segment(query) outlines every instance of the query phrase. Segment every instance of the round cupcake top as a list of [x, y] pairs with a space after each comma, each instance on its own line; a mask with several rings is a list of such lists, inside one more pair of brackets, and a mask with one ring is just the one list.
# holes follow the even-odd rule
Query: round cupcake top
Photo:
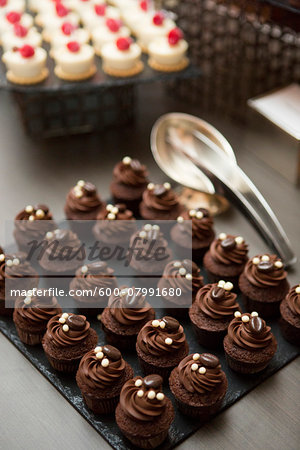
[[50, 318], [63, 312], [55, 296], [42, 295], [44, 296], [33, 297], [28, 295], [23, 299], [18, 299], [15, 304], [15, 310], [16, 314], [29, 323], [33, 325], [46, 324]]
[[246, 265], [244, 270], [244, 274], [249, 282], [253, 285], [257, 287], [262, 288], [275, 287], [279, 285], [281, 281], [285, 280], [287, 276], [287, 272], [284, 270], [284, 266], [281, 260], [275, 255], [266, 255], [258, 255], [249, 260]]
[[97, 217], [97, 220], [108, 220], [112, 221], [117, 220], [135, 220], [132, 211], [128, 210], [125, 204], [115, 204], [117, 205], [108, 204], [105, 210], [101, 211]]
[[90, 324], [83, 315], [78, 315], [71, 313], [63, 313], [55, 316], [48, 322], [46, 335], [50, 339], [54, 346], [59, 347], [67, 347], [76, 345], [80, 344], [86, 340], [89, 335], [90, 331]]
[[146, 258], [144, 259], [149, 260], [155, 256], [158, 249], [160, 250], [159, 261], [163, 261], [163, 258], [167, 259], [168, 256], [169, 258], [168, 243], [160, 229], [159, 225], [145, 224], [143, 228], [139, 231], [133, 234], [130, 240], [130, 248], [134, 249], [137, 256], [141, 259]]
[[189, 393], [204, 394], [214, 391], [214, 389], [223, 381], [223, 374], [219, 360], [215, 355], [207, 353], [200, 354], [198, 353], [194, 353], [184, 358], [179, 364], [177, 369], [180, 382]]
[[220, 233], [217, 239], [213, 241], [210, 247], [210, 252], [212, 257], [217, 263], [227, 265], [235, 264], [240, 265], [245, 264], [248, 258], [247, 256], [248, 252], [248, 246], [244, 241], [243, 237], [239, 236], [228, 235], [225, 233]]
[[81, 360], [78, 371], [78, 376], [82, 378], [83, 383], [91, 389], [101, 389], [110, 388], [120, 381], [124, 374], [126, 365], [119, 350], [111, 345], [96, 346], [94, 349], [85, 354]]
[[82, 213], [96, 211], [102, 206], [102, 202], [97, 192], [95, 185], [89, 182], [83, 180], [79, 180], [75, 186], [69, 192], [67, 196], [66, 203], [66, 207], [69, 211]]
[[239, 306], [236, 300], [237, 296], [235, 293], [231, 292], [233, 288], [233, 284], [230, 282], [226, 282], [223, 280], [221, 280], [217, 283], [211, 284], [207, 284], [198, 291], [195, 302], [200, 311], [207, 316], [213, 319], [218, 320], [230, 320], [233, 316], [235, 311], [239, 310]]
[[298, 315], [300, 316], [300, 284], [299, 284], [291, 288], [286, 297], [286, 300], [289, 308], [292, 312], [293, 314]]
[[[92, 263], [86, 264], [77, 269], [75, 276], [71, 283], [70, 287], [77, 291], [77, 289], [84, 290], [90, 290], [94, 291], [95, 289], [100, 287], [113, 289], [117, 286], [117, 282], [114, 274], [114, 270], [108, 266], [106, 262], [100, 261], [95, 261]], [[90, 298], [91, 302], [93, 299], [91, 296]]]
[[163, 184], [157, 184], [149, 183], [146, 189], [143, 194], [143, 202], [148, 208], [164, 212], [169, 211], [178, 206], [179, 202], [177, 194], [171, 189], [171, 184], [167, 182]]
[[60, 261], [63, 260], [69, 261], [76, 258], [76, 261], [81, 261], [85, 259], [85, 251], [81, 242], [76, 234], [70, 230], [64, 229], [55, 229], [54, 231], [50, 231], [46, 233], [45, 238], [48, 244], [46, 248], [45, 247], [45, 252], [48, 256], [55, 257]]
[[197, 264], [192, 261], [188, 259], [182, 260], [177, 260], [169, 262], [166, 266], [164, 270], [162, 279], [164, 280], [166, 285], [175, 289], [180, 287], [182, 294], [192, 292], [196, 293], [203, 285], [203, 278], [200, 274], [200, 269]]
[[157, 319], [147, 322], [145, 326], [140, 331], [137, 338], [137, 343], [138, 345], [144, 353], [157, 357], [177, 352], [186, 345], [186, 339], [183, 328], [177, 320], [172, 317], [166, 316], [161, 319]]
[[121, 406], [128, 416], [139, 421], [150, 421], [162, 415], [166, 406], [166, 398], [162, 391], [163, 380], [161, 376], [155, 374], [149, 375], [144, 378], [138, 376], [126, 382], [123, 387], [120, 394], [120, 404]]
[[13, 254], [0, 254], [0, 281], [5, 279], [12, 278], [24, 278], [26, 279], [31, 277], [35, 278], [39, 277], [37, 273], [31, 265], [26, 259], [27, 257], [25, 253], [21, 252], [17, 252]]
[[120, 286], [119, 295], [112, 294], [109, 299], [108, 306], [110, 309], [110, 313], [114, 318], [118, 322], [123, 325], [135, 325], [146, 321], [151, 307], [149, 303], [145, 301], [145, 298], [140, 291], [137, 291], [135, 287]]
[[22, 232], [26, 238], [39, 238], [43, 236], [48, 231], [53, 230], [56, 226], [52, 214], [49, 210], [48, 206], [42, 204], [38, 204], [35, 206], [31, 205], [27, 205], [23, 210], [19, 212], [15, 218], [15, 226], [17, 230]]
[[53, 218], [52, 214], [49, 210], [48, 206], [47, 206], [43, 204], [37, 204], [36, 206], [28, 205], [21, 211], [19, 212], [15, 218], [16, 221], [26, 221], [31, 222], [26, 226], [34, 225], [33, 222], [43, 220], [53, 220]]
[[228, 337], [234, 344], [243, 349], [252, 351], [259, 350], [265, 348], [270, 344], [272, 337], [271, 329], [262, 318], [259, 317], [257, 312], [247, 313], [242, 313], [236, 310], [235, 317], [229, 325], [228, 330]]
[[[205, 240], [213, 235], [214, 237], [213, 223], [213, 219], [210, 214], [208, 210], [204, 208], [198, 208], [196, 209], [191, 209], [188, 211], [184, 211], [181, 216], [177, 217], [178, 227], [181, 232], [192, 236], [193, 239], [201, 240]], [[190, 222], [184, 222], [187, 220], [192, 220], [192, 224], [190, 227]]]
[[136, 159], [132, 159], [128, 156], [124, 157], [114, 168], [113, 175], [116, 181], [129, 186], [138, 187], [146, 186], [148, 182], [148, 173], [145, 165], [143, 165]]

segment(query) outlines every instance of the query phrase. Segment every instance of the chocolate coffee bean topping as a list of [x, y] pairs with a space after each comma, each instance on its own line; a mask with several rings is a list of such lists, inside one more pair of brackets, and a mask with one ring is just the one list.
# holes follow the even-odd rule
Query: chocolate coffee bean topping
[[104, 345], [103, 348], [103, 352], [105, 355], [106, 356], [113, 361], [117, 361], [121, 359], [121, 352], [116, 348], [110, 345]]
[[254, 317], [252, 317], [249, 322], [249, 328], [252, 333], [256, 334], [260, 334], [264, 329], [264, 322], [260, 317], [256, 316]]
[[163, 380], [161, 376], [156, 374], [151, 374], [153, 375], [149, 375], [144, 378], [144, 385], [149, 389], [158, 389], [162, 386]]
[[153, 193], [154, 195], [159, 198], [164, 196], [166, 194], [167, 190], [163, 185], [158, 185], [154, 188]]
[[96, 192], [96, 188], [95, 185], [89, 182], [86, 182], [84, 185], [83, 189], [85, 192], [87, 196], [91, 196], [92, 195]]
[[260, 272], [264, 272], [267, 273], [272, 271], [273, 269], [273, 263], [269, 261], [260, 261], [257, 267]]
[[123, 203], [119, 203], [121, 204], [116, 204], [115, 207], [117, 207], [120, 213], [121, 212], [125, 212], [127, 208], [125, 204]]
[[211, 294], [211, 296], [215, 301], [219, 301], [223, 299], [225, 295], [226, 292], [225, 289], [224, 289], [220, 287], [216, 286], [212, 289]]
[[86, 319], [84, 316], [78, 315], [69, 315], [66, 322], [70, 329], [75, 331], [79, 331], [84, 329], [86, 324]]
[[142, 167], [140, 161], [136, 159], [132, 159], [130, 163], [131, 168], [135, 171], [137, 171], [141, 170]]
[[178, 321], [174, 318], [169, 316], [165, 316], [162, 320], [166, 323], [165, 329], [170, 331], [174, 331], [178, 330], [178, 329], [180, 325]]
[[89, 265], [89, 273], [96, 275], [100, 273], [105, 273], [107, 268], [107, 263], [102, 261], [96, 261]]
[[198, 361], [206, 367], [210, 368], [214, 368], [218, 366], [219, 364], [219, 360], [215, 355], [208, 353], [204, 353], [202, 354], [201, 354]]
[[233, 250], [236, 246], [236, 242], [235, 242], [234, 238], [227, 238], [221, 241], [221, 246], [225, 251], [229, 251]]

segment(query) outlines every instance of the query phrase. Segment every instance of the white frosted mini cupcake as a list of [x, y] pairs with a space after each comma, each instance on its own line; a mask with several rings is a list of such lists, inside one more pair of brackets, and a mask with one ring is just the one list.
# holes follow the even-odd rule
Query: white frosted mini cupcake
[[19, 48], [26, 44], [27, 44], [35, 48], [41, 46], [42, 42], [42, 38], [41, 34], [37, 31], [35, 27], [29, 28], [29, 29], [25, 27], [18, 23], [16, 23], [11, 30], [7, 31], [3, 34], [1, 39], [2, 43], [3, 50], [6, 51], [10, 50], [14, 48]]
[[142, 26], [143, 23], [147, 23], [153, 16], [153, 11], [150, 10], [150, 2], [146, 0], [142, 0], [138, 2], [133, 6], [129, 7], [123, 9], [122, 13], [122, 17], [126, 25], [135, 33], [137, 32], [138, 28]]
[[10, 50], [4, 53], [2, 58], [7, 68], [7, 78], [10, 82], [18, 84], [35, 84], [44, 80], [48, 75], [48, 69], [44, 66], [46, 66], [47, 53], [44, 49], [39, 47], [35, 49], [31, 46], [26, 44], [17, 50]]
[[25, 0], [0, 0], [0, 17], [2, 17], [6, 15], [9, 11], [17, 11], [15, 12], [23, 13], [25, 9]]
[[93, 30], [92, 35], [92, 39], [96, 54], [101, 55], [101, 50], [104, 44], [111, 42], [114, 42], [117, 38], [122, 37], [130, 37], [130, 30], [126, 27], [122, 25], [121, 21], [112, 18], [108, 18], [103, 25], [98, 27]]
[[103, 69], [108, 75], [119, 77], [126, 77], [135, 75], [143, 70], [143, 64], [141, 60], [141, 50], [138, 44], [134, 43], [130, 37], [120, 37], [115, 42], [111, 42], [104, 44], [101, 51], [103, 62]]
[[174, 28], [168, 32], [167, 36], [159, 38], [151, 42], [148, 47], [149, 57], [149, 65], [154, 69], [160, 71], [179, 71], [184, 69], [188, 65], [188, 61], [186, 54], [188, 48], [188, 44], [183, 38], [183, 34], [179, 28]]
[[163, 12], [156, 12], [156, 13], [147, 18], [147, 20], [142, 22], [136, 29], [136, 34], [138, 38], [138, 42], [141, 46], [144, 52], [148, 50], [148, 45], [154, 40], [158, 38], [164, 37], [171, 29], [176, 27], [174, 21], [166, 17]]
[[120, 19], [120, 12], [117, 8], [110, 6], [106, 5], [106, 3], [97, 3], [93, 7], [82, 13], [82, 21], [85, 27], [91, 31], [100, 26], [104, 24], [106, 19], [109, 18]]
[[2, 36], [5, 32], [12, 31], [15, 24], [19, 24], [27, 28], [28, 28], [32, 27], [33, 23], [33, 17], [28, 14], [23, 14], [17, 11], [9, 11], [2, 17], [0, 17], [0, 37], [3, 37]]
[[53, 7], [52, 13], [48, 11], [40, 13], [36, 17], [36, 23], [44, 28], [43, 34], [44, 40], [50, 41], [52, 35], [57, 32], [57, 30], [61, 27], [64, 22], [68, 22], [75, 26], [78, 26], [80, 22], [80, 18], [78, 14], [70, 10], [61, 3], [56, 3]]
[[70, 41], [64, 46], [53, 51], [53, 56], [56, 62], [55, 73], [61, 79], [72, 81], [80, 81], [92, 77], [96, 72], [96, 67], [94, 63], [94, 50], [92, 46], [85, 44], [81, 45], [75, 41]]
[[88, 43], [90, 38], [90, 34], [87, 30], [83, 28], [79, 28], [71, 23], [69, 22], [64, 22], [58, 30], [54, 34], [50, 36], [50, 42], [52, 49], [56, 49], [65, 45], [71, 41], [75, 41], [82, 45]]

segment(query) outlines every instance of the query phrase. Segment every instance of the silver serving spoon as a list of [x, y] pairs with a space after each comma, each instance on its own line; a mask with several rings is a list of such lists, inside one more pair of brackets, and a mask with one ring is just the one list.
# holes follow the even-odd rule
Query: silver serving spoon
[[170, 113], [159, 118], [153, 126], [151, 134], [151, 147], [155, 160], [162, 170], [171, 178], [183, 185], [196, 190], [210, 194], [219, 194], [224, 195], [235, 204], [247, 217], [258, 231], [269, 246], [273, 248], [282, 259], [286, 266], [294, 264], [296, 260], [289, 241], [281, 225], [267, 202], [252, 182], [237, 164], [232, 148], [226, 139], [213, 127], [206, 122], [191, 115], [180, 113]]

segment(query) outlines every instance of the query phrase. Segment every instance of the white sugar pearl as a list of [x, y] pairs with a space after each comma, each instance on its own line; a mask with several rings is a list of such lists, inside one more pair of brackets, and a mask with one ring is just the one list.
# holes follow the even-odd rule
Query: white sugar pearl
[[27, 205], [25, 208], [25, 212], [30, 213], [32, 213], [33, 209], [34, 209], [32, 205]]
[[155, 224], [155, 225], [152, 226], [152, 229], [158, 231], [160, 230], [160, 226]]
[[148, 231], [152, 230], [152, 225], [151, 224], [147, 224], [144, 226], [144, 230]]
[[97, 320], [99, 320], [100, 322], [101, 318], [101, 314], [98, 314], [97, 316]]
[[275, 261], [274, 266], [277, 268], [282, 268], [283, 267], [283, 263], [282, 262], [278, 260], [279, 261]]
[[110, 220], [114, 220], [116, 218], [115, 213], [114, 215], [111, 211], [109, 214], [108, 212], [107, 219]]
[[38, 217], [40, 219], [45, 217], [45, 213], [42, 209], [38, 209], [35, 214], [37, 218]]
[[88, 266], [87, 265], [83, 265], [81, 268], [81, 272], [83, 273], [87, 273], [88, 271]]
[[122, 160], [122, 161], [125, 165], [129, 165], [130, 164], [132, 160], [129, 156], [125, 156]]
[[83, 187], [85, 185], [85, 181], [84, 180], [80, 180], [77, 182], [77, 186]]
[[26, 297], [24, 300], [24, 304], [29, 305], [30, 304], [32, 299], [30, 298], [32, 297]]
[[135, 386], [138, 387], [140, 387], [143, 383], [142, 379], [137, 379], [135, 382]]
[[154, 183], [150, 183], [147, 185], [147, 189], [149, 190], [153, 190], [155, 186]]
[[156, 396], [157, 400], [162, 401], [164, 398], [165, 397], [163, 393], [161, 392], [157, 393]]
[[202, 219], [203, 217], [203, 212], [201, 211], [197, 211], [196, 214], [196, 218], [198, 219]]
[[191, 370], [194, 371], [196, 371], [198, 368], [199, 367], [198, 364], [194, 363], [191, 365]]
[[199, 368], [199, 373], [201, 374], [205, 374], [206, 372], [206, 368], [203, 366]]
[[249, 322], [250, 318], [249, 320], [249, 316], [245, 315], [243, 315], [241, 319], [243, 320], [241, 321], [245, 323]]
[[235, 242], [238, 244], [242, 244], [244, 241], [243, 237], [242, 236], [238, 236], [235, 238]]
[[171, 345], [173, 341], [172, 339], [168, 337], [168, 338], [165, 339], [165, 343], [168, 345]]
[[173, 267], [177, 267], [175, 268], [181, 267], [181, 262], [180, 261], [176, 261], [173, 263]]
[[122, 291], [121, 289], [120, 295], [121, 297], [125, 297], [128, 293], [128, 289], [123, 289]]
[[102, 351], [102, 347], [101, 346], [97, 346], [96, 348], [95, 346], [94, 352], [97, 353]]
[[199, 359], [200, 358], [200, 354], [199, 353], [195, 353], [193, 356], [193, 360], [195, 361]]
[[191, 217], [195, 217], [196, 215], [196, 210], [195, 209], [191, 209], [189, 212], [189, 216]]
[[30, 215], [28, 219], [30, 221], [34, 221], [35, 219], [36, 218], [32, 215]]
[[236, 318], [240, 318], [241, 316], [241, 312], [239, 311], [235, 311], [234, 316]]
[[227, 238], [227, 234], [223, 232], [219, 234], [218, 238], [221, 240], [225, 240]]
[[151, 390], [150, 390], [147, 395], [148, 398], [152, 400], [153, 399], [157, 396], [156, 395], [155, 391]]
[[300, 294], [300, 286], [298, 286], [295, 288], [295, 292], [298, 294]]
[[152, 326], [155, 327], [159, 327], [160, 325], [160, 321], [156, 319], [152, 321]]
[[254, 310], [251, 314], [251, 317], [258, 317], [258, 313], [255, 311]]
[[96, 358], [98, 359], [102, 359], [104, 357], [104, 353], [102, 351], [98, 351], [96, 354]]
[[118, 214], [119, 210], [118, 207], [114, 206], [111, 211], [113, 214]]
[[224, 289], [228, 291], [232, 290], [233, 288], [233, 284], [230, 282], [226, 282], [224, 285]]
[[64, 324], [66, 321], [66, 319], [62, 317], [59, 318], [59, 323]]
[[185, 275], [186, 273], [186, 269], [183, 267], [179, 268], [179, 271], [178, 271], [180, 275]]
[[139, 237], [142, 238], [146, 238], [147, 234], [146, 231], [142, 231], [139, 233]]
[[104, 358], [101, 362], [101, 366], [106, 367], [110, 366], [109, 365], [109, 360], [106, 358]]
[[261, 258], [262, 261], [267, 262], [270, 260], [269, 256], [267, 255], [263, 255]]
[[108, 204], [106, 207], [107, 212], [108, 211], [111, 211], [113, 209], [113, 205], [112, 204]]
[[185, 275], [185, 277], [188, 281], [192, 280], [192, 274], [188, 273]]
[[169, 182], [165, 182], [163, 185], [165, 188], [166, 189], [168, 190], [171, 189], [171, 186]]
[[224, 288], [225, 284], [226, 284], [224, 280], [220, 280], [218, 283], [218, 287], [223, 288]]
[[66, 319], [67, 317], [68, 319], [69, 314], [68, 313], [64, 313], [60, 316]]
[[0, 254], [0, 261], [4, 261], [5, 259], [5, 255], [4, 254]]
[[182, 216], [178, 216], [177, 218], [177, 222], [179, 223], [183, 223], [184, 222], [184, 218]]
[[7, 266], [10, 267], [13, 265], [13, 261], [11, 260], [7, 260], [6, 263]]
[[82, 191], [76, 190], [75, 193], [75, 197], [77, 198], [81, 198], [83, 195]]
[[30, 290], [27, 291], [27, 296], [30, 297], [34, 296], [33, 295], [33, 292]]
[[14, 258], [13, 261], [13, 265], [19, 265], [20, 264], [20, 260], [18, 258]]
[[255, 265], [257, 265], [261, 262], [260, 261], [259, 257], [255, 257], [252, 259], [252, 263]]
[[53, 234], [53, 233], [49, 231], [49, 232], [46, 233], [46, 239], [52, 239], [54, 235]]
[[69, 327], [66, 323], [64, 326], [63, 324], [63, 328], [62, 326], [64, 332], [68, 332], [69, 331]]
[[137, 396], [141, 398], [142, 396], [143, 398], [144, 392], [143, 390], [142, 390], [138, 390], [137, 392]]
[[166, 325], [167, 324], [163, 321], [160, 321], [160, 324], [159, 325], [161, 329], [164, 329]]

